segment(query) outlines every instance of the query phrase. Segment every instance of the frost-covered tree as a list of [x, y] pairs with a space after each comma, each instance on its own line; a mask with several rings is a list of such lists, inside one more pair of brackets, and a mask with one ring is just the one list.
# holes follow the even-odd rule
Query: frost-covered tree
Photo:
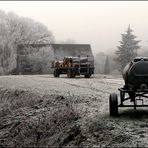
[[54, 43], [54, 37], [51, 31], [47, 30], [49, 29], [41, 23], [35, 21], [29, 18], [21, 17], [19, 17], [15, 14], [11, 12], [12, 13], [8, 13], [7, 18], [7, 23], [9, 30], [9, 36], [14, 38], [13, 39], [15, 44], [29, 44], [50, 43]]
[[122, 41], [120, 41], [120, 43], [121, 45], [117, 47], [119, 49], [115, 52], [116, 56], [115, 61], [117, 62], [119, 66], [119, 70], [122, 71], [122, 70], [128, 62], [129, 62], [134, 59], [137, 55], [137, 49], [138, 49], [141, 47], [137, 44], [141, 41], [137, 40], [135, 40], [136, 36], [132, 34], [133, 30], [129, 27], [131, 26], [129, 25], [127, 30], [125, 34], [121, 34], [122, 36]]
[[47, 27], [41, 23], [35, 21], [29, 18], [21, 17], [12, 12], [6, 13], [5, 12], [0, 10], [0, 74], [6, 74], [16, 67], [16, 53], [17, 45], [20, 44], [43, 44], [54, 43], [55, 41], [54, 37], [51, 31], [49, 31]]

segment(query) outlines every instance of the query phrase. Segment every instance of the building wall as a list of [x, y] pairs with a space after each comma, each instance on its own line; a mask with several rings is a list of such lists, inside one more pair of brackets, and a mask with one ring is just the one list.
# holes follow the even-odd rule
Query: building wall
[[19, 45], [17, 49], [17, 73], [22, 74], [46, 74], [53, 73], [53, 69], [51, 68], [53, 60], [61, 60], [66, 56], [77, 56], [81, 55], [82, 57], [86, 57], [88, 54], [93, 65], [94, 59], [92, 53], [92, 52], [89, 45], [75, 44], [52, 44], [33, 44], [29, 45]]
[[55, 59], [60, 60], [62, 60], [64, 57], [69, 56], [76, 57], [80, 56], [83, 57], [87, 57], [88, 55], [88, 58], [91, 63], [91, 65], [95, 66], [94, 65], [94, 56], [93, 56], [91, 48], [89, 44], [52, 44], [52, 47], [54, 51], [55, 55]]
[[18, 73], [21, 74], [48, 74], [53, 72], [53, 70], [51, 68], [51, 63], [54, 59], [54, 55], [53, 51], [49, 45], [42, 45], [36, 46], [30, 45], [26, 45], [24, 46], [19, 46], [18, 49], [18, 56], [17, 65]]

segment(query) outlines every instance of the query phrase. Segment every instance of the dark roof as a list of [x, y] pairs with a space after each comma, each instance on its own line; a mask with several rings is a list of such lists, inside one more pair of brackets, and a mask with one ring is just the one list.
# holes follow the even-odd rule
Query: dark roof
[[30, 46], [35, 47], [48, 46], [52, 45], [53, 48], [56, 49], [60, 47], [71, 49], [75, 48], [75, 47], [79, 48], [83, 48], [81, 47], [85, 48], [89, 48], [90, 50], [91, 46], [90, 48], [90, 44], [20, 44], [17, 46], [25, 47]]
[[91, 49], [91, 48], [90, 44], [51, 44], [51, 46], [52, 46], [55, 53], [57, 57], [58, 58], [65, 56], [80, 56], [78, 55], [82, 56], [86, 56], [89, 55], [89, 56], [93, 56]]
[[85, 48], [89, 48], [90, 50], [91, 46], [90, 48], [90, 44], [49, 44], [53, 46], [53, 48], [56, 48], [54, 49], [61, 47], [65, 48], [72, 49], [76, 47], [79, 48], [83, 48], [81, 47]]
[[76, 57], [80, 55], [81, 56], [85, 56], [89, 55], [89, 56], [93, 57], [93, 56], [90, 44], [22, 44], [18, 45], [18, 48], [21, 49], [30, 47], [37, 48], [48, 47], [48, 46], [50, 47], [51, 46], [56, 56], [56, 58], [62, 58], [66, 56], [76, 56]]

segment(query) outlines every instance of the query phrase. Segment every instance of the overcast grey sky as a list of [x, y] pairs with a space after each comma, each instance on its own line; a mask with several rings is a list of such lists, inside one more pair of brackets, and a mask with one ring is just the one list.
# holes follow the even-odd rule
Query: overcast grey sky
[[122, 39], [120, 34], [126, 31], [129, 24], [134, 31], [133, 33], [139, 38], [136, 38], [143, 41], [139, 44], [142, 46], [148, 46], [148, 1], [118, 1], [120, 2], [114, 1], [0, 1], [0, 9], [6, 12], [12, 11], [20, 16], [29, 17], [37, 21], [41, 22], [47, 26], [49, 30], [51, 30], [55, 36], [56, 40], [60, 41], [65, 40], [68, 38], [72, 39], [80, 43], [90, 43], [92, 47], [94, 53], [111, 50], [116, 50], [116, 46], [119, 45], [119, 41]]

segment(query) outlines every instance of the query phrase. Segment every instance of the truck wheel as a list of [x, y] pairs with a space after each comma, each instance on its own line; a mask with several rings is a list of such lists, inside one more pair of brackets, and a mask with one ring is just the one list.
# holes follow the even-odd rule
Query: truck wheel
[[58, 70], [54, 70], [54, 77], [59, 77], [59, 73]]
[[118, 116], [118, 98], [116, 93], [112, 93], [111, 95], [110, 93], [109, 102], [110, 116]]
[[71, 70], [69, 68], [67, 71], [67, 77], [70, 78], [71, 78]]
[[72, 78], [75, 78], [76, 75], [75, 70], [72, 70]]
[[70, 78], [74, 78], [75, 76], [74, 72], [70, 69], [68, 69], [67, 73], [67, 77]]
[[91, 76], [91, 74], [87, 74], [86, 73], [85, 78], [90, 78]]
[[72, 78], [75, 78], [75, 74], [73, 70], [72, 73]]

